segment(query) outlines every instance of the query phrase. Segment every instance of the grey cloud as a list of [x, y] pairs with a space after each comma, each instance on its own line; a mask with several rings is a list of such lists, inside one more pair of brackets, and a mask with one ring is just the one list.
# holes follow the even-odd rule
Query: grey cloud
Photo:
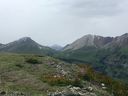
[[84, 16], [89, 17], [89, 16], [93, 17], [98, 16], [110, 16], [115, 15], [121, 12], [122, 10], [120, 7], [120, 3], [121, 3], [125, 0], [66, 0], [62, 2], [61, 3], [63, 7], [63, 11], [66, 13], [67, 11], [69, 15], [70, 14], [81, 16]]

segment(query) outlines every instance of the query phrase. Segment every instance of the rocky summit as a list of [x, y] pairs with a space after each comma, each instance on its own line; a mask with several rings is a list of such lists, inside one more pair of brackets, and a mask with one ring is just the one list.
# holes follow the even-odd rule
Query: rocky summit
[[117, 46], [122, 47], [127, 46], [128, 48], [127, 44], [128, 46], [128, 33], [122, 35], [121, 36], [113, 37], [106, 37], [95, 35], [89, 35], [91, 34], [87, 35], [86, 35], [79, 39], [75, 41], [71, 44], [69, 44], [63, 49], [66, 50], [77, 50], [85, 47], [89, 47], [102, 48], [107, 48], [105, 47], [109, 48], [115, 46], [116, 47]]

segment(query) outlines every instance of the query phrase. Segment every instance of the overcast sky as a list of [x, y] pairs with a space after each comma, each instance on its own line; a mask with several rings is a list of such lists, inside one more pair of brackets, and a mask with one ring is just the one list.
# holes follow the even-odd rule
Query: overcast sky
[[48, 46], [55, 44], [63, 45], [63, 46], [87, 34], [93, 34], [105, 36], [115, 36], [120, 35], [126, 33], [128, 33], [128, 0], [0, 0], [0, 43], [7, 43], [20, 38], [23, 37], [29, 36], [30, 37], [39, 43], [43, 45], [50, 45]]

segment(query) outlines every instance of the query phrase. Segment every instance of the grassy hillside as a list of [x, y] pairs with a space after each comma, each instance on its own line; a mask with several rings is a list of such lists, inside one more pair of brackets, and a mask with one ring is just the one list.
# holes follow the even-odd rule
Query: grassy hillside
[[92, 65], [96, 70], [101, 72], [107, 75], [115, 78], [126, 82], [127, 84], [128, 78], [128, 49], [126, 48], [122, 48], [106, 49], [98, 49], [91, 47], [85, 47], [87, 48], [78, 49], [80, 50], [70, 51], [71, 50], [65, 51], [60, 53], [55, 56], [56, 57], [63, 60], [67, 61], [71, 63], [81, 63], [85, 64], [86, 63]]
[[[76, 64], [72, 64], [66, 63], [57, 59], [52, 58], [52, 57], [36, 55], [13, 54], [1, 53], [0, 56], [0, 95], [7, 96], [16, 96], [14, 95], [23, 96], [57, 96], [57, 94], [66, 94], [63, 96], [114, 96], [127, 96], [128, 94], [127, 86], [124, 85], [120, 82], [118, 82], [93, 70], [90, 66], [86, 65]], [[85, 95], [80, 95], [83, 94]]]

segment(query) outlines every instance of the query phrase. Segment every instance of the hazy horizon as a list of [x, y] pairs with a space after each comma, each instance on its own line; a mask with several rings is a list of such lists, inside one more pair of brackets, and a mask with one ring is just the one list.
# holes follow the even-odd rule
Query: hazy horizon
[[128, 32], [128, 26], [127, 28], [128, 22], [128, 1], [126, 0], [0, 0], [0, 43], [4, 43], [2, 44], [8, 43], [23, 37], [30, 37], [37, 42], [41, 44], [46, 46], [50, 46], [56, 44], [63, 46], [67, 44], [71, 43], [75, 40], [87, 34], [99, 35], [104, 36], [118, 36]]

